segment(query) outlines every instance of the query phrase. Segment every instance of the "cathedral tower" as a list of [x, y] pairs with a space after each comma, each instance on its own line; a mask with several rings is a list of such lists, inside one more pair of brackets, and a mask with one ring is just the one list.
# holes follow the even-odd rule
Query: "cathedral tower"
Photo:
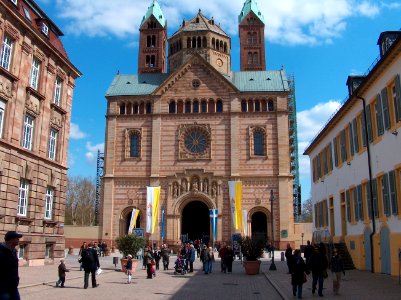
[[246, 0], [239, 16], [240, 55], [240, 71], [262, 71], [266, 70], [265, 50], [264, 31], [265, 25], [263, 16], [258, 7], [256, 0]]
[[145, 16], [144, 16], [140, 26], [139, 52], [138, 67], [138, 74], [149, 73], [166, 73], [166, 52], [167, 30], [167, 22], [157, 0], [152, 0], [152, 3], [149, 7]]

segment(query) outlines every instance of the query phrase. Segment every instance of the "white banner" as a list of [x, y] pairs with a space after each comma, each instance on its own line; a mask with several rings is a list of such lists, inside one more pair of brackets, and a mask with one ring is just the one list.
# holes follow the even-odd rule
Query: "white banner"
[[147, 187], [147, 194], [146, 215], [146, 232], [149, 233], [153, 234], [155, 228], [157, 217], [158, 211], [158, 207], [160, 196], [160, 187]]
[[242, 212], [243, 229], [243, 236], [248, 236], [247, 214], [247, 210], [245, 209], [243, 209]]

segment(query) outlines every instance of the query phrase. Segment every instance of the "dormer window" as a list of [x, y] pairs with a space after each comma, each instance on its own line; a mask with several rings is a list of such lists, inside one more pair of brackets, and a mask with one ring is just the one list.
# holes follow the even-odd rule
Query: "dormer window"
[[44, 23], [42, 23], [41, 26], [41, 31], [46, 35], [48, 35], [48, 30], [49, 30], [47, 25]]
[[15, 5], [17, 5], [18, 1], [17, 3], [17, 0], [11, 0], [11, 2]]

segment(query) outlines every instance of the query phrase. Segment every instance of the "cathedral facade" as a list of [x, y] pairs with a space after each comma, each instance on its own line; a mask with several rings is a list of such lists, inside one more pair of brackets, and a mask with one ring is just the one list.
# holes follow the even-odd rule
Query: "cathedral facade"
[[209, 210], [218, 208], [217, 234], [215, 242], [229, 242], [236, 231], [232, 226], [228, 181], [237, 180], [243, 183], [242, 208], [246, 210], [247, 220], [245, 225], [248, 235], [266, 242], [274, 242], [276, 247], [282, 248], [294, 241], [293, 195], [293, 176], [290, 169], [289, 97], [290, 89], [284, 70], [266, 70], [264, 31], [264, 18], [254, 0], [246, 0], [239, 16], [240, 56], [240, 72], [231, 72], [231, 39], [213, 18], [207, 18], [200, 10], [190, 21], [184, 21], [178, 30], [171, 36], [167, 36], [167, 21], [158, 2], [153, 0], [140, 25], [138, 75], [116, 75], [106, 94], [107, 104], [105, 149], [101, 209], [102, 239], [113, 245], [116, 237], [127, 233], [133, 208], [140, 210], [136, 228], [146, 228], [146, 186], [161, 186], [157, 225], [153, 234], [146, 237], [154, 242], [175, 245], [184, 237], [192, 240], [200, 238], [212, 239]]

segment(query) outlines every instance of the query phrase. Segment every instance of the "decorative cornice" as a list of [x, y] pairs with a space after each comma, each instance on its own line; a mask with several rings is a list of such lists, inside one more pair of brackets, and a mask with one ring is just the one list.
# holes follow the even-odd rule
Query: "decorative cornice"
[[30, 45], [25, 41], [23, 41], [21, 47], [22, 51], [27, 55], [28, 55], [32, 54], [33, 50], [31, 45]]

